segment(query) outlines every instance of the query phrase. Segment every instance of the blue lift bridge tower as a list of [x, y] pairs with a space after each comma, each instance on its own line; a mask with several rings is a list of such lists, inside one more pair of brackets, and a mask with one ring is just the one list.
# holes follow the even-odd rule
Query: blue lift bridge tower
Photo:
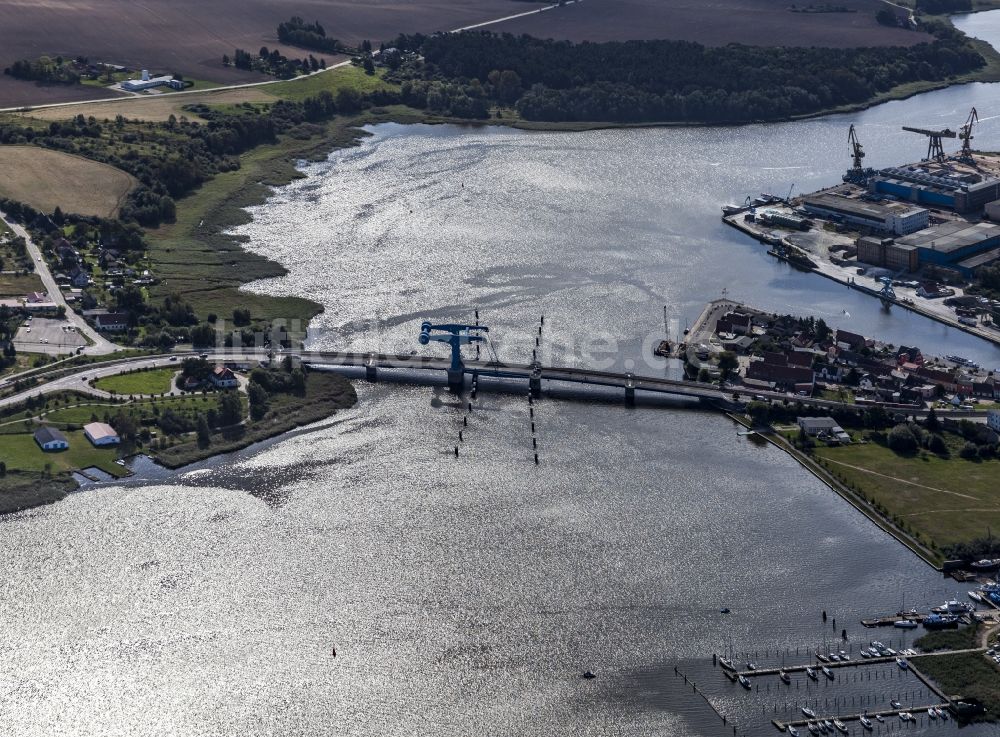
[[[451, 364], [447, 372], [449, 390], [454, 393], [461, 393], [464, 385], [465, 366], [462, 360], [461, 349], [463, 345], [486, 341], [486, 337], [475, 332], [488, 332], [488, 327], [477, 325], [453, 324], [444, 324], [434, 325], [426, 320], [422, 323], [419, 341], [423, 346], [432, 341], [446, 343], [451, 346]], [[441, 334], [433, 334], [437, 330]]]

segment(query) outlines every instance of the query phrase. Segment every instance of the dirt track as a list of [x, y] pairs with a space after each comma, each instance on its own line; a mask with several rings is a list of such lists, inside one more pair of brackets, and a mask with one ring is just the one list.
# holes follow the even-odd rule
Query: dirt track
[[41, 108], [18, 114], [44, 120], [62, 120], [81, 114], [87, 117], [93, 116], [99, 120], [114, 119], [117, 114], [122, 114], [131, 119], [154, 121], [167, 121], [171, 114], [178, 118], [184, 116], [194, 120], [202, 119], [183, 108], [196, 104], [236, 104], [246, 102], [274, 102], [277, 98], [266, 93], [267, 87], [202, 92], [183, 95], [170, 95], [158, 97], [124, 97], [119, 101], [106, 101], [68, 107]]

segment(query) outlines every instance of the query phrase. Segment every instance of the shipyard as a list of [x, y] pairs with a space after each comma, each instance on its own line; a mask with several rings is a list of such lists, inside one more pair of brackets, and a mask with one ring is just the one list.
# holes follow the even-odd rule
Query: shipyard
[[[926, 154], [919, 162], [876, 169], [864, 166], [865, 150], [852, 124], [848, 129], [846, 152], [852, 162], [841, 183], [812, 193], [783, 197], [766, 193], [723, 207], [723, 222], [770, 246], [768, 253], [801, 269], [812, 271], [879, 299], [887, 309], [895, 304], [995, 343], [1000, 343], [1000, 298], [982, 276], [1000, 263], [1000, 156], [974, 151], [972, 143], [979, 113], [973, 107], [964, 124], [954, 130], [902, 126], [900, 135], [926, 138]], [[944, 141], [958, 140], [959, 150], [947, 154]]]

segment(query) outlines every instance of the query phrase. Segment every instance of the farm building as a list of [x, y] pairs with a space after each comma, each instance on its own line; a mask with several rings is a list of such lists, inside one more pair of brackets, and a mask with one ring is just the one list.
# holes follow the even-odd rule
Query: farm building
[[93, 445], [100, 447], [120, 444], [120, 438], [115, 429], [106, 423], [98, 422], [93, 422], [84, 426], [84, 433]]
[[149, 89], [160, 86], [167, 86], [175, 90], [180, 90], [184, 88], [184, 82], [167, 75], [155, 77], [150, 77], [148, 70], [142, 70], [141, 79], [136, 80], [134, 79], [126, 80], [121, 83], [122, 89], [134, 92]]
[[49, 427], [42, 427], [34, 432], [34, 439], [43, 450], [48, 452], [57, 451], [68, 449], [69, 443], [63, 434], [57, 429]]

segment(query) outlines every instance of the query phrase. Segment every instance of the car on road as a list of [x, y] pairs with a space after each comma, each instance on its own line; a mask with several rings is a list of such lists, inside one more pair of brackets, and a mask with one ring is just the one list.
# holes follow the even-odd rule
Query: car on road
[[26, 333], [30, 333], [31, 332], [31, 328], [30, 326], [26, 328]]
[[177, 356], [171, 356], [168, 361], [175, 362], [178, 360]]

